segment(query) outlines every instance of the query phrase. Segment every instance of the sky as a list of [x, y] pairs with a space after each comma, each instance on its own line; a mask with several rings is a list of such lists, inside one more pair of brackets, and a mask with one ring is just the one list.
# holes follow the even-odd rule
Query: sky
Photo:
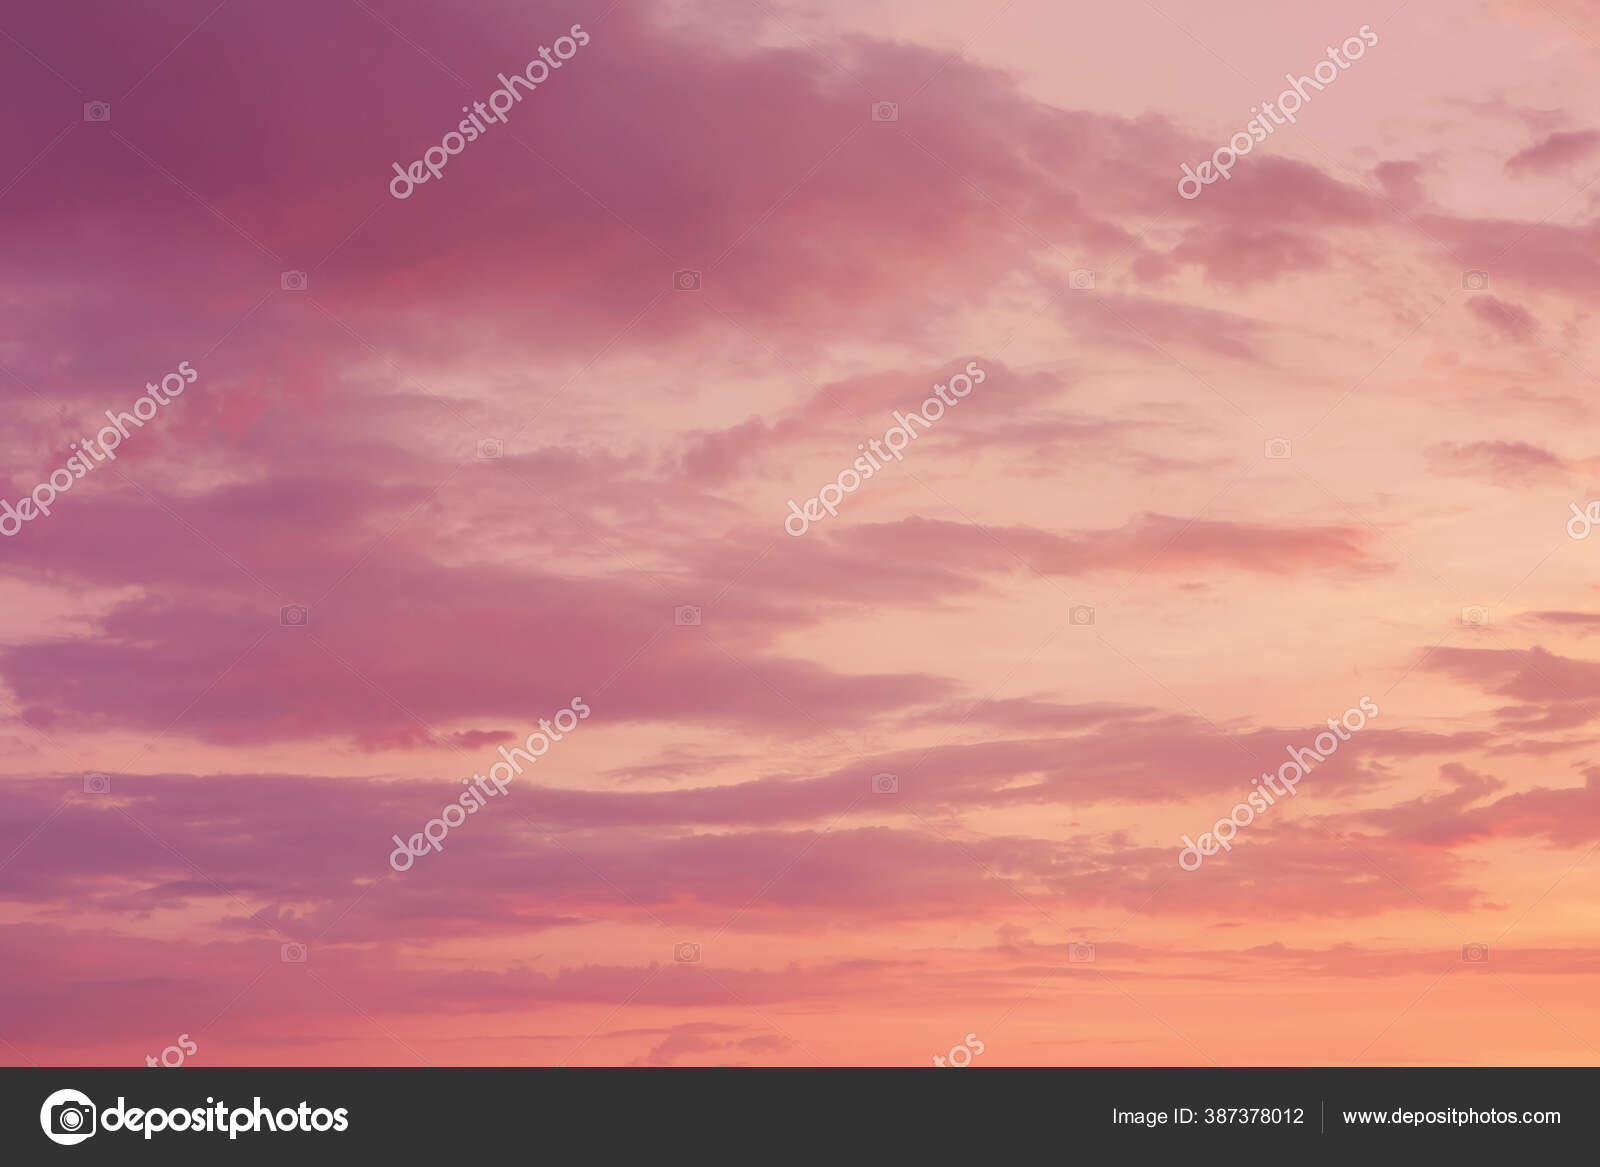
[[0, 296], [0, 1063], [11, 1065], [883, 1065], [1576, 1065], [1600, 1058], [1600, 873], [1599, 462], [1592, 313], [1600, 293], [1600, 6], [1576, 0], [1348, 3], [755, 2], [167, 0], [137, 9], [105, 1], [0, 16]]

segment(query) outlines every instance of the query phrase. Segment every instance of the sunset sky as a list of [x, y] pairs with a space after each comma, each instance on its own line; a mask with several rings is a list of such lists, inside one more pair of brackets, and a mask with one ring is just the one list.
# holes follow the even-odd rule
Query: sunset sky
[[[236, 0], [13, 6], [0, 19], [0, 282], [0, 476], [0, 1065], [137, 1065], [188, 1035], [194, 1065], [926, 1065], [975, 1034], [983, 1065], [1593, 1065], [1599, 1059], [1600, 541], [1568, 534], [1600, 489], [1594, 307], [1600, 304], [1600, 5], [1581, 0], [978, 2]], [[1381, 712], [1193, 872], [1178, 853], [1364, 697]], [[970, 364], [983, 381], [799, 537], [783, 520]], [[400, 873], [395, 849], [575, 699], [591, 714]], [[1376, 42], [1193, 199], [1177, 183], [1365, 25]], [[588, 41], [402, 200], [392, 180], [577, 24]], [[27, 522], [4, 517], [182, 361], [196, 378]]]

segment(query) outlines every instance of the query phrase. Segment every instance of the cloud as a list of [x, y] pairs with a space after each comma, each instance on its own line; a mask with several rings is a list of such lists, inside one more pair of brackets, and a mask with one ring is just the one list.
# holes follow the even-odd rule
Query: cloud
[[1562, 476], [1568, 468], [1566, 461], [1548, 449], [1526, 442], [1499, 440], [1488, 440], [1468, 443], [1444, 442], [1430, 447], [1423, 453], [1429, 469], [1434, 473], [1455, 477], [1479, 478], [1501, 486], [1513, 486], [1536, 480]]
[[1488, 294], [1478, 294], [1466, 300], [1467, 309], [1480, 320], [1486, 323], [1502, 338], [1514, 343], [1525, 344], [1534, 340], [1538, 332], [1538, 322], [1533, 314], [1521, 306]]
[[1552, 704], [1585, 701], [1600, 697], [1600, 663], [1566, 657], [1537, 646], [1527, 649], [1485, 649], [1444, 646], [1433, 649], [1421, 663], [1420, 667], [1476, 686], [1486, 692], [1527, 702]]
[[1060, 535], [1028, 527], [978, 528], [946, 521], [910, 518], [887, 524], [857, 524], [834, 537], [840, 542], [863, 549], [868, 547], [923, 562], [948, 559], [990, 571], [1013, 570], [1021, 563], [1047, 575], [1075, 576], [1109, 570], [1188, 572], [1210, 568], [1282, 575], [1323, 570], [1362, 575], [1388, 570], [1368, 547], [1368, 532], [1363, 528], [1335, 525], [1292, 527], [1221, 520], [1197, 519], [1147, 512], [1119, 528]]
[[1534, 145], [1519, 152], [1506, 161], [1505, 172], [1513, 175], [1558, 173], [1569, 168], [1574, 164], [1593, 155], [1600, 146], [1600, 130], [1554, 131]]

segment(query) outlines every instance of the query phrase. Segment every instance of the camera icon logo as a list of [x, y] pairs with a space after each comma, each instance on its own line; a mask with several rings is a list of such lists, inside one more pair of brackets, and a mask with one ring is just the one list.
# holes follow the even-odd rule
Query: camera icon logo
[[89, 794], [107, 794], [110, 790], [110, 777], [103, 773], [91, 772], [84, 775], [84, 793]]
[[875, 122], [893, 122], [898, 120], [898, 103], [886, 101], [873, 102], [871, 109], [871, 119]]
[[283, 291], [302, 292], [308, 289], [308, 278], [307, 273], [300, 271], [286, 271], [281, 274], [281, 287]]
[[1286, 438], [1274, 438], [1266, 440], [1264, 447], [1264, 456], [1269, 460], [1281, 461], [1290, 459], [1292, 454], [1292, 446], [1290, 440]]
[[673, 953], [675, 962], [682, 963], [698, 963], [701, 959], [701, 947], [698, 943], [686, 942], [681, 942], [674, 945]]
[[308, 610], [304, 605], [290, 604], [282, 607], [280, 611], [280, 620], [282, 625], [286, 627], [305, 627], [308, 622]]
[[83, 111], [84, 122], [98, 123], [109, 122], [111, 115], [111, 107], [109, 103], [98, 101], [84, 103]]
[[888, 773], [881, 773], [871, 777], [869, 788], [873, 794], [893, 794], [898, 792], [898, 779], [896, 775]]
[[1488, 289], [1489, 277], [1487, 272], [1475, 269], [1466, 271], [1462, 274], [1462, 288], [1467, 291], [1483, 291]]
[[1069, 963], [1094, 963], [1096, 950], [1094, 943], [1076, 942], [1069, 945]]
[[685, 269], [675, 272], [673, 278], [674, 287], [678, 290], [684, 291], [701, 290], [701, 275], [699, 271]]
[[692, 605], [684, 605], [674, 608], [674, 621], [677, 626], [684, 627], [696, 627], [701, 625], [702, 621], [701, 607]]
[[496, 460], [502, 458], [504, 454], [504, 444], [502, 440], [495, 438], [483, 438], [476, 443], [475, 456], [480, 461]]
[[1095, 624], [1095, 608], [1085, 605], [1078, 605], [1069, 609], [1069, 623], [1076, 626], [1089, 626]]
[[296, 942], [288, 942], [281, 945], [280, 958], [283, 963], [306, 963], [308, 954], [307, 945]]
[[94, 1103], [83, 1093], [70, 1089], [56, 1090], [46, 1098], [40, 1112], [41, 1128], [51, 1141], [61, 1145], [75, 1145], [96, 1134], [97, 1111]]
[[1486, 944], [1478, 943], [1469, 943], [1462, 946], [1462, 961], [1468, 963], [1485, 963], [1489, 958], [1489, 949]]
[[1096, 287], [1095, 273], [1088, 269], [1074, 269], [1069, 274], [1069, 285], [1072, 290], [1081, 291], [1092, 290]]
[[1489, 624], [1489, 613], [1485, 607], [1474, 605], [1461, 608], [1460, 620], [1463, 625], [1480, 627]]

